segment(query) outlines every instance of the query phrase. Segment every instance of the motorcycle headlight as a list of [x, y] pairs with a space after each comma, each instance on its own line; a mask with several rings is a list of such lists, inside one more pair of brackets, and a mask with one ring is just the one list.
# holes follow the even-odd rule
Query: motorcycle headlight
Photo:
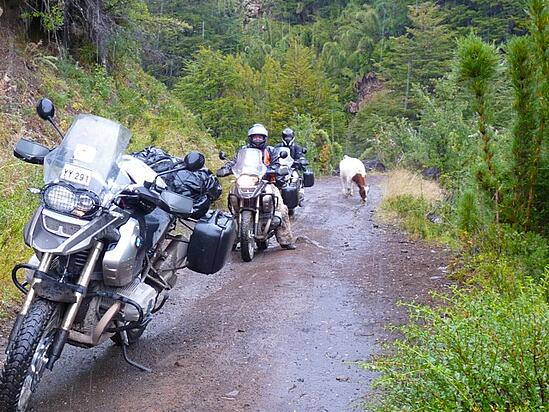
[[241, 175], [237, 180], [237, 184], [239, 187], [248, 188], [256, 186], [260, 179], [256, 176], [248, 175]]
[[99, 198], [93, 193], [88, 191], [75, 189], [71, 186], [66, 184], [52, 184], [43, 189], [42, 196], [43, 202], [47, 208], [62, 213], [74, 215], [80, 217], [92, 214], [96, 211], [99, 205]]

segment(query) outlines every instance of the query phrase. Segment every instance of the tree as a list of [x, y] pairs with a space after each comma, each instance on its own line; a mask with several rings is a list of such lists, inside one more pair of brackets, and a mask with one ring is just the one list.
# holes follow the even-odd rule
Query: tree
[[388, 42], [385, 56], [379, 66], [383, 78], [394, 91], [399, 95], [404, 109], [408, 111], [416, 110], [417, 106], [411, 95], [411, 86], [413, 82], [432, 91], [434, 85], [434, 80], [443, 76], [450, 69], [451, 53], [453, 43], [452, 34], [447, 25], [443, 24], [444, 18], [439, 7], [432, 3], [427, 2], [414, 6], [409, 6], [409, 18], [412, 25], [406, 29], [406, 34], [392, 39]]
[[328, 81], [316, 61], [312, 50], [294, 41], [290, 45], [281, 63], [282, 68], [278, 84], [275, 90], [272, 115], [273, 121], [282, 128], [282, 124], [287, 124], [299, 114], [310, 114], [325, 128], [331, 125], [332, 113], [341, 111], [335, 95], [330, 88]]
[[328, 75], [334, 79], [340, 86], [340, 95], [346, 100], [350, 100], [356, 81], [366, 73], [371, 70], [372, 58], [375, 46], [381, 35], [377, 12], [370, 6], [351, 3], [344, 10], [336, 22], [337, 29], [331, 41], [324, 43], [322, 48], [321, 61]]
[[511, 35], [524, 34], [525, 30], [525, 25], [524, 21], [527, 17], [524, 11], [526, 2], [523, 0], [444, 0], [438, 3], [446, 10], [447, 20], [448, 24], [456, 30], [463, 34], [467, 33], [473, 28], [478, 35], [487, 41], [494, 41], [498, 43], [504, 43]]
[[496, 211], [496, 221], [499, 222], [500, 184], [497, 180], [494, 162], [493, 140], [490, 128], [490, 109], [489, 100], [493, 88], [499, 62], [498, 54], [494, 47], [485, 43], [477, 36], [472, 34], [460, 40], [458, 44], [456, 67], [459, 80], [465, 85], [473, 100], [473, 108], [477, 116], [478, 134], [482, 140], [483, 158], [486, 169], [480, 169], [477, 173], [477, 179], [480, 186], [493, 198]]
[[175, 93], [195, 114], [199, 115], [204, 125], [218, 138], [241, 139], [242, 134], [252, 122], [252, 116], [255, 110], [254, 105], [254, 92], [257, 79], [257, 74], [253, 69], [242, 62], [240, 58], [231, 55], [225, 56], [220, 52], [207, 49], [200, 49], [195, 55], [193, 60], [189, 61], [185, 67], [185, 74], [175, 86]]
[[549, 185], [543, 179], [539, 179], [547, 165], [546, 154], [544, 155], [548, 135], [547, 126], [549, 119], [549, 2], [545, 0], [530, 0], [529, 5], [529, 13], [531, 20], [531, 35], [514, 39], [510, 42], [508, 58], [515, 95], [514, 107], [517, 116], [513, 131], [513, 165], [511, 178], [514, 190], [512, 209], [515, 223], [526, 229], [531, 229], [535, 219], [534, 210], [537, 206], [543, 212], [543, 206], [548, 197]]

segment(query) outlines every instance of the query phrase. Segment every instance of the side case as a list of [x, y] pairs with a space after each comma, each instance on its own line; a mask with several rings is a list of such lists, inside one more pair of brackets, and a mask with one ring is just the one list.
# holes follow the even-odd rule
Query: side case
[[298, 198], [298, 191], [297, 187], [290, 185], [288, 185], [282, 189], [282, 196], [284, 203], [289, 209], [293, 209], [297, 207], [299, 199]]
[[314, 176], [314, 172], [310, 170], [306, 170], [303, 174], [303, 186], [306, 187], [310, 187], [314, 186], [315, 179]]
[[229, 256], [236, 237], [236, 225], [231, 215], [218, 211], [210, 211], [198, 221], [190, 238], [187, 259], [187, 266], [189, 269], [202, 274], [212, 274], [218, 272], [225, 264]]

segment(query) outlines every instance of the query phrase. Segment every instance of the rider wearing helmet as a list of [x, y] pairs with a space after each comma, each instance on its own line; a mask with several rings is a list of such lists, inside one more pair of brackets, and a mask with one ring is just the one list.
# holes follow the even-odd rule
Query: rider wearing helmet
[[263, 125], [259, 124], [254, 124], [248, 131], [248, 147], [252, 147], [257, 148], [264, 151], [267, 147], [268, 131]]
[[[282, 248], [292, 250], [296, 249], [291, 229], [291, 225], [287, 206], [285, 205], [279, 190], [275, 185], [267, 185], [267, 190], [272, 191], [272, 193], [277, 199], [277, 205], [276, 210], [280, 215], [282, 223], [276, 230], [275, 235], [278, 242]], [[254, 124], [248, 131], [248, 144], [244, 147], [260, 149], [263, 153], [263, 161], [267, 166], [271, 165], [271, 160], [273, 157], [273, 147], [268, 145], [268, 131], [262, 124]], [[222, 177], [228, 175], [236, 162], [236, 155], [235, 158], [227, 163], [217, 171], [217, 176]]]
[[290, 149], [290, 156], [296, 161], [297, 161], [304, 157], [304, 151], [302, 147], [295, 142], [295, 136], [294, 131], [288, 127], [283, 130], [282, 135], [282, 142], [275, 147], [286, 147]]

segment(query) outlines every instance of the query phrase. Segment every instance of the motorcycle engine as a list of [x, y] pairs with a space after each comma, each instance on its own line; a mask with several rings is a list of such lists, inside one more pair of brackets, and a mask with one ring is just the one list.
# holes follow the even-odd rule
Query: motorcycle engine
[[[133, 301], [139, 305], [145, 316], [149, 314], [154, 307], [157, 295], [157, 291], [152, 287], [148, 285], [138, 278], [136, 278], [126, 286], [118, 288], [107, 288], [108, 291], [121, 295]], [[125, 304], [121, 312], [123, 317], [124, 321], [135, 321], [139, 320], [139, 314], [136, 308], [131, 305]], [[113, 304], [113, 300], [109, 298], [103, 298], [101, 306], [106, 310]]]

